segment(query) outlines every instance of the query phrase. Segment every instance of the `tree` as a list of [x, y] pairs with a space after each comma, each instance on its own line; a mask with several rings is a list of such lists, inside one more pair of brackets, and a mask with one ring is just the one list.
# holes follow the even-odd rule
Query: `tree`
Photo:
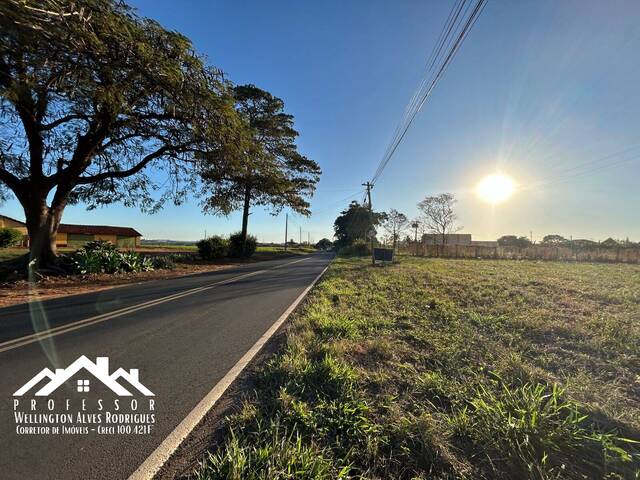
[[454, 206], [456, 202], [455, 197], [449, 193], [443, 193], [436, 196], [431, 196], [425, 197], [425, 199], [418, 203], [418, 209], [422, 212], [421, 221], [424, 227], [431, 233], [440, 235], [442, 240], [442, 245], [446, 244], [446, 235], [457, 232], [463, 228], [455, 225], [457, 217], [454, 211]]
[[[385, 212], [374, 212], [370, 215], [368, 206], [361, 204], [356, 201], [352, 201], [348, 207], [337, 217], [334, 223], [334, 235], [336, 238], [335, 247], [340, 248], [350, 245], [356, 240], [365, 240], [369, 237], [369, 233], [376, 234], [375, 227], [381, 223], [386, 217]], [[369, 232], [370, 228], [370, 220], [374, 228], [374, 232]]]
[[235, 171], [229, 171], [218, 161], [206, 167], [202, 173], [207, 191], [207, 197], [203, 205], [204, 210], [216, 214], [228, 215], [232, 211], [242, 208], [242, 234], [245, 244], [247, 236], [249, 215], [251, 206], [271, 206], [273, 214], [278, 214], [285, 206], [302, 215], [310, 215], [309, 204], [305, 198], [311, 196], [320, 177], [321, 171], [317, 163], [300, 154], [294, 142], [299, 133], [293, 128], [293, 116], [284, 113], [284, 102], [271, 94], [252, 85], [244, 85], [234, 87], [235, 106], [248, 127], [253, 143], [240, 153], [241, 168]]
[[414, 232], [414, 237], [413, 241], [417, 243], [418, 237], [418, 231], [421, 227], [421, 223], [418, 219], [414, 219], [413, 221], [412, 219], [410, 226], [411, 228]]
[[565, 246], [571, 243], [567, 239], [560, 235], [554, 234], [550, 234], [552, 235], [547, 235], [543, 237], [541, 244], [549, 246]]
[[330, 250], [333, 246], [333, 242], [330, 240], [326, 238], [322, 238], [322, 239], [318, 241], [315, 245], [315, 248], [321, 250]]
[[389, 235], [392, 241], [392, 245], [395, 252], [398, 239], [407, 226], [408, 222], [406, 215], [394, 209], [391, 209], [382, 223], [383, 227]]
[[[0, 6], [0, 180], [23, 206], [30, 240], [30, 259], [35, 267], [53, 264], [56, 255], [55, 236], [66, 205], [83, 201], [91, 208], [119, 201], [127, 205], [139, 204], [146, 211], [156, 210], [169, 198], [179, 203], [192, 184], [191, 166], [199, 154], [213, 152], [236, 145], [235, 136], [240, 125], [227, 84], [220, 71], [206, 66], [195, 53], [189, 40], [178, 33], [166, 30], [154, 21], [138, 17], [128, 6], [118, 0], [79, 0], [75, 2], [5, 0]], [[169, 187], [155, 198], [153, 192], [159, 188], [144, 171], [151, 166], [164, 173]]]
[[525, 248], [531, 245], [530, 239], [525, 236], [518, 237], [514, 235], [506, 235], [499, 238], [497, 242], [499, 246], [512, 247]]

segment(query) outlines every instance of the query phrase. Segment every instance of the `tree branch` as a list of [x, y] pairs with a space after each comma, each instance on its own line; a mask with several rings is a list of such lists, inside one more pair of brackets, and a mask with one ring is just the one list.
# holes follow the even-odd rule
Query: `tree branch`
[[74, 120], [78, 119], [87, 121], [87, 117], [85, 115], [77, 114], [71, 114], [60, 118], [50, 123], [40, 125], [40, 131], [46, 131], [51, 130], [64, 123]]
[[134, 175], [143, 169], [151, 161], [160, 157], [173, 149], [168, 146], [164, 146], [153, 152], [147, 155], [135, 166], [127, 170], [105, 172], [86, 177], [80, 177], [75, 183], [79, 185], [97, 182], [108, 179], [123, 178]]

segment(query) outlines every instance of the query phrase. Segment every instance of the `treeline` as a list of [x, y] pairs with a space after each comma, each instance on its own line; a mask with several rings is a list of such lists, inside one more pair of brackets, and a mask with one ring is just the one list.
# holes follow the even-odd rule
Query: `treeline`
[[[610, 237], [605, 240], [600, 242], [586, 239], [568, 239], [560, 235], [554, 234], [544, 236], [541, 242], [535, 244], [544, 246], [555, 246], [585, 249], [602, 248], [640, 248], [640, 242], [633, 242], [628, 239], [624, 240], [616, 240]], [[524, 236], [506, 235], [499, 238], [497, 241], [500, 246], [525, 248], [534, 244], [529, 238]]]
[[83, 0], [72, 2], [5, 0], [0, 5], [0, 201], [12, 194], [23, 207], [30, 240], [30, 264], [44, 266], [56, 263], [55, 237], [66, 205], [84, 202], [90, 209], [118, 202], [154, 213], [168, 201], [179, 205], [189, 197], [198, 197], [205, 212], [224, 215], [240, 208], [243, 212], [242, 232], [244, 250], [246, 246], [249, 212], [253, 206], [268, 206], [275, 213], [286, 206], [303, 215], [309, 214], [308, 196], [312, 195], [321, 172], [317, 163], [298, 152], [293, 117], [285, 112], [282, 100], [252, 85], [235, 85], [196, 51], [189, 38], [140, 15], [118, 0]]
[[[335, 245], [336, 249], [359, 255], [366, 254], [371, 240], [376, 244], [380, 243], [389, 244], [394, 250], [404, 234], [408, 234], [404, 241], [416, 240], [425, 233], [431, 233], [442, 237], [444, 242], [444, 237], [461, 229], [457, 224], [457, 216], [454, 210], [456, 199], [451, 193], [443, 193], [435, 196], [427, 196], [417, 204], [420, 215], [411, 221], [404, 213], [392, 208], [387, 212], [370, 211], [368, 205], [354, 201], [335, 219], [334, 226]], [[381, 226], [382, 232], [378, 231]]]

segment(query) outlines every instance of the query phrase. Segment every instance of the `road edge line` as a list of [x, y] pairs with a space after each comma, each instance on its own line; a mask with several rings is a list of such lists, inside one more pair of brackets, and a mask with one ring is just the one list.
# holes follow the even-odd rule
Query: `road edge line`
[[329, 263], [271, 326], [225, 375], [189, 413], [136, 470], [129, 476], [129, 480], [152, 480], [160, 470], [189, 435], [197, 426], [205, 416], [215, 405], [229, 387], [268, 341], [293, 312], [324, 274], [331, 264]]

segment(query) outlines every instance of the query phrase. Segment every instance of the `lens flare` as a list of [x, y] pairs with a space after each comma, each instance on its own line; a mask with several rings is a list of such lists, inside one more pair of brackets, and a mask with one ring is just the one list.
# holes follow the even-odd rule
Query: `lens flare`
[[501, 203], [507, 200], [514, 193], [516, 185], [513, 179], [507, 175], [498, 173], [484, 177], [476, 187], [476, 192], [480, 199], [488, 203], [495, 204]]

